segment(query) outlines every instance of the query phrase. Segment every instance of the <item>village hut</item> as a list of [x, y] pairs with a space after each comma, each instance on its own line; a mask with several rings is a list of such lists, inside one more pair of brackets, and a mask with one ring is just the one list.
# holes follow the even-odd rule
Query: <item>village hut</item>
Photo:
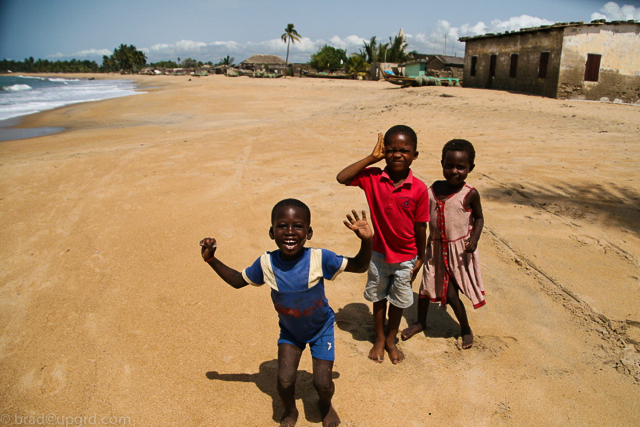
[[256, 54], [243, 61], [239, 64], [239, 68], [254, 71], [261, 71], [283, 73], [286, 64], [285, 60], [276, 55], [272, 55]]

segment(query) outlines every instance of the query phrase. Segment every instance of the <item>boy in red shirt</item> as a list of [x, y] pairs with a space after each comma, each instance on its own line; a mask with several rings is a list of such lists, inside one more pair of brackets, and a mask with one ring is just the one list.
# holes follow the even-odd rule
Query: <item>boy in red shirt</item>
[[[377, 362], [383, 362], [385, 350], [394, 365], [404, 360], [404, 355], [395, 345], [403, 310], [413, 304], [412, 282], [423, 264], [426, 250], [426, 231], [430, 216], [427, 186], [413, 175], [410, 167], [414, 159], [418, 157], [416, 133], [409, 126], [397, 125], [389, 129], [384, 136], [378, 134], [378, 141], [372, 153], [342, 170], [337, 176], [338, 183], [359, 187], [364, 190], [371, 213], [371, 220], [375, 233], [373, 239], [373, 250], [364, 297], [373, 303], [373, 311], [376, 340], [369, 354], [370, 359]], [[384, 170], [377, 167], [368, 167], [384, 159], [386, 163]], [[385, 336], [384, 325], [389, 301], [388, 330]]]

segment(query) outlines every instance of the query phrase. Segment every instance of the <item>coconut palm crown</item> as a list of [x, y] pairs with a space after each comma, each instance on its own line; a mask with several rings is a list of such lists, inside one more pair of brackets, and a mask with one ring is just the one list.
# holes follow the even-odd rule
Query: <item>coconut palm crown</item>
[[294, 24], [289, 23], [285, 29], [285, 33], [282, 34], [281, 38], [287, 45], [286, 63], [285, 67], [288, 67], [288, 62], [289, 50], [290, 44], [301, 40], [301, 36], [294, 28]]

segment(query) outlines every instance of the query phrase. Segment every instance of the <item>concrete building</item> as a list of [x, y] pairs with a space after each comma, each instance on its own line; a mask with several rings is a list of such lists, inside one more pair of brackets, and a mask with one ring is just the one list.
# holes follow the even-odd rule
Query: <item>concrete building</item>
[[640, 21], [621, 21], [607, 22], [603, 20], [596, 20], [586, 24], [582, 22], [564, 23], [532, 28], [525, 28], [518, 31], [461, 38], [465, 45], [463, 86], [507, 90], [564, 99], [580, 99], [635, 103], [640, 103]]

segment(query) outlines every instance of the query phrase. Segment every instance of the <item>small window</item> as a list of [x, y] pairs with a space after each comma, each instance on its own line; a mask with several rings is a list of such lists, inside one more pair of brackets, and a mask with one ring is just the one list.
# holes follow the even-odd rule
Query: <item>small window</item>
[[491, 54], [490, 60], [489, 77], [495, 77], [496, 70], [497, 56], [498, 55], [493, 54], [492, 56]]
[[511, 55], [510, 66], [510, 76], [511, 78], [515, 78], [517, 74], [517, 72], [518, 54], [513, 54]]
[[472, 76], [476, 76], [477, 62], [478, 57], [476, 56], [472, 56], [471, 61], [471, 66], [470, 75]]
[[590, 81], [597, 82], [599, 77], [599, 72], [601, 57], [601, 55], [595, 54], [588, 54], [585, 69], [584, 81]]
[[546, 78], [547, 76], [547, 69], [549, 58], [549, 52], [541, 52], [540, 56], [539, 69], [538, 78]]

